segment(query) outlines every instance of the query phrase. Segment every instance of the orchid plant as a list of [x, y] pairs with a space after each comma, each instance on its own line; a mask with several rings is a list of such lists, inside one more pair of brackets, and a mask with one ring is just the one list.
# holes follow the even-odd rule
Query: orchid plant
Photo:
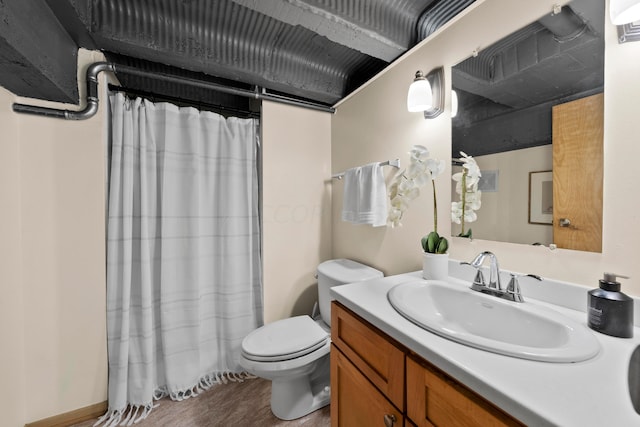
[[462, 157], [459, 160], [462, 164], [463, 171], [452, 175], [452, 179], [456, 182], [456, 193], [460, 195], [460, 201], [456, 202], [452, 202], [451, 217], [453, 222], [461, 225], [461, 231], [458, 237], [463, 237], [472, 238], [472, 230], [469, 228], [465, 233], [465, 225], [477, 220], [476, 210], [480, 209], [481, 205], [481, 192], [478, 188], [479, 180], [481, 176], [481, 172], [476, 162], [472, 157], [461, 151], [460, 153]]
[[419, 196], [421, 187], [431, 182], [433, 191], [434, 219], [434, 230], [422, 238], [421, 242], [424, 252], [443, 254], [448, 251], [448, 242], [446, 238], [439, 235], [437, 231], [437, 203], [435, 178], [445, 170], [445, 162], [430, 157], [428, 149], [421, 145], [414, 145], [410, 152], [410, 166], [396, 175], [390, 186], [390, 210], [388, 219], [392, 227], [401, 226], [401, 220], [411, 201]]

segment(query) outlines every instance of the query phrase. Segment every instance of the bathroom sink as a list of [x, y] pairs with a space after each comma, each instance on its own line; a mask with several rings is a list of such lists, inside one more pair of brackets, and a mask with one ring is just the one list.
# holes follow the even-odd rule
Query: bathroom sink
[[453, 279], [452, 281], [426, 280], [414, 280], [397, 285], [390, 290], [387, 295], [389, 301], [396, 311], [412, 322], [429, 331], [460, 343], [484, 350], [518, 358], [549, 362], [579, 362], [594, 357], [599, 351], [600, 347], [592, 332], [585, 326], [554, 310], [534, 302], [516, 303], [474, 291], [460, 281]]
[[629, 362], [628, 375], [628, 382], [630, 397], [634, 408], [637, 413], [640, 414], [640, 346], [638, 346], [633, 352]]

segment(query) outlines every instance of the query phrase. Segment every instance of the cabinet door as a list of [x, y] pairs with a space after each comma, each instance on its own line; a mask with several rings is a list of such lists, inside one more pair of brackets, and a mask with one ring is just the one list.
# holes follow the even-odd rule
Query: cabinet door
[[369, 380], [398, 408], [404, 408], [404, 372], [405, 354], [385, 335], [336, 302], [332, 302], [332, 323], [331, 327], [332, 341]]
[[443, 427], [447, 426], [470, 427], [524, 426], [522, 424], [456, 381], [426, 364], [421, 364], [411, 358], [407, 358], [407, 416], [419, 427]]
[[402, 427], [405, 422], [402, 413], [395, 408], [362, 374], [336, 346], [332, 344], [331, 357], [331, 426], [336, 427]]

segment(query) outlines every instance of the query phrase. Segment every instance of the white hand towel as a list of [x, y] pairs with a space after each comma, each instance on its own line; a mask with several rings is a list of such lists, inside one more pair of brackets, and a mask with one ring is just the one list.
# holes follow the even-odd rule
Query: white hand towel
[[386, 225], [387, 219], [387, 194], [383, 171], [380, 163], [372, 163], [367, 165], [350, 169], [345, 172], [344, 181], [343, 207], [342, 216], [342, 220], [358, 224], [369, 224], [375, 227]]
[[358, 223], [358, 212], [359, 190], [359, 182], [361, 174], [361, 167], [355, 167], [344, 172], [343, 203], [342, 220], [349, 222]]

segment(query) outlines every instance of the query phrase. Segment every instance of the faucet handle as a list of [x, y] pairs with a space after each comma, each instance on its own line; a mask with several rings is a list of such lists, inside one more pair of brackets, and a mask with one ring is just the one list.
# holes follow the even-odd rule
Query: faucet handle
[[460, 262], [460, 265], [468, 265], [476, 269], [476, 273], [471, 288], [475, 290], [480, 290], [480, 288], [482, 288], [486, 287], [486, 284], [484, 276], [481, 270], [481, 266], [477, 264], [477, 266], [472, 263], [466, 262]]
[[476, 272], [476, 274], [474, 278], [473, 284], [476, 285], [486, 286], [485, 279], [483, 274], [481, 270], [478, 268]]
[[521, 289], [518, 280], [519, 277], [529, 277], [541, 281], [542, 279], [539, 275], [529, 274], [519, 275], [514, 273], [510, 273], [511, 278], [507, 287], [505, 291], [505, 295], [507, 299], [517, 302], [524, 302], [524, 299], [521, 293]]

